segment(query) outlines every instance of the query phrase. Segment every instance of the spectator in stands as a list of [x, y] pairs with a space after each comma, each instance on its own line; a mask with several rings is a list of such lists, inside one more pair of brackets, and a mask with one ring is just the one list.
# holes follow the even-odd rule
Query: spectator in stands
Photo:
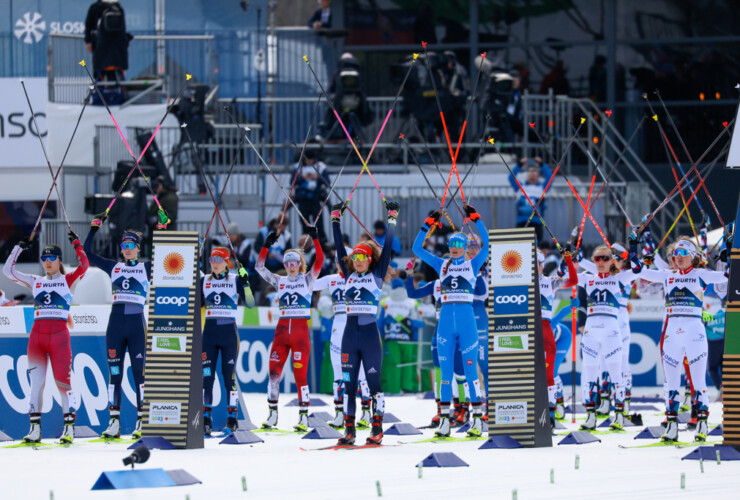
[[597, 102], [605, 102], [607, 98], [607, 71], [606, 66], [607, 60], [604, 55], [596, 55], [593, 63], [589, 70], [589, 98]]
[[[524, 168], [526, 171], [526, 176], [525, 181], [521, 184], [527, 196], [521, 193], [516, 202], [516, 227], [524, 227], [529, 220], [529, 225], [535, 228], [537, 241], [542, 241], [543, 235], [543, 228], [542, 223], [536, 215], [532, 216], [533, 209], [526, 197], [536, 206], [539, 200], [543, 195], [545, 186], [552, 176], [552, 172], [548, 165], [543, 163], [540, 157], [533, 158], [522, 158], [519, 164], [514, 167], [513, 172], [514, 176], [509, 175], [509, 180], [512, 187], [516, 193], [520, 193], [520, 189], [514, 177]], [[538, 212], [544, 217], [545, 201], [538, 208]]]
[[291, 234], [288, 228], [290, 218], [286, 215], [282, 220], [277, 218], [273, 219], [265, 226], [261, 228], [255, 241], [254, 248], [255, 252], [259, 253], [268, 234], [273, 231], [277, 232], [278, 236], [276, 242], [271, 246], [265, 262], [265, 267], [273, 273], [277, 273], [284, 269], [282, 261], [284, 251], [292, 247]]
[[112, 81], [125, 79], [125, 72], [128, 68], [128, 44], [133, 37], [126, 32], [125, 12], [117, 0], [99, 0], [90, 5], [86, 16], [84, 38], [87, 51], [93, 54], [93, 70], [95, 77], [99, 80], [108, 80]]
[[316, 10], [308, 22], [308, 27], [317, 30], [324, 28], [332, 28], [332, 15], [331, 8], [332, 0], [319, 0], [318, 3], [320, 8]]
[[252, 241], [239, 232], [239, 225], [233, 221], [227, 225], [227, 230], [231, 244], [233, 247], [239, 262], [251, 272], [254, 267], [251, 261], [252, 253]]
[[[377, 220], [374, 224], [374, 238], [377, 244], [381, 247], [385, 246], [386, 240], [386, 225], [382, 220]], [[399, 238], [395, 234], [391, 244], [392, 258], [400, 255], [402, 250]]]
[[[304, 165], [298, 165], [299, 154], [293, 169], [300, 169], [294, 190], [295, 192], [293, 199], [301, 213], [310, 221], [315, 221], [318, 231], [319, 240], [322, 244], [327, 241], [323, 221], [322, 213], [319, 212], [325, 199], [327, 188], [330, 184], [327, 166], [317, 158], [315, 150], [307, 148], [304, 154]], [[301, 219], [302, 230], [307, 233], [307, 224]]]
[[567, 71], [564, 61], [558, 60], [555, 64], [552, 69], [542, 80], [539, 91], [540, 94], [547, 94], [550, 88], [555, 95], [569, 95], [570, 91], [570, 85], [565, 75]]

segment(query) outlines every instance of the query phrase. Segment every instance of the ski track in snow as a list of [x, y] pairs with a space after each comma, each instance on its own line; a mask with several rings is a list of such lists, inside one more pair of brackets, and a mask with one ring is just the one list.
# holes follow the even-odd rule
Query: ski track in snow
[[[204, 450], [152, 450], [150, 460], [137, 468], [185, 469], [204, 484], [169, 488], [96, 491], [90, 489], [102, 471], [123, 470], [122, 459], [129, 454], [128, 444], [92, 443], [67, 448], [35, 449], [27, 448], [1, 449], [0, 497], [4, 499], [49, 499], [50, 489], [54, 492], [54, 500], [77, 499], [184, 499], [188, 494], [190, 499], [275, 498], [307, 498], [332, 499], [377, 498], [376, 481], [380, 480], [383, 498], [424, 499], [448, 497], [512, 499], [512, 490], [518, 489], [518, 500], [546, 498], [587, 499], [695, 498], [706, 495], [713, 499], [738, 498], [740, 462], [704, 461], [705, 472], [701, 473], [698, 461], [680, 461], [695, 448], [662, 447], [639, 449], [620, 449], [619, 445], [647, 444], [651, 441], [632, 439], [644, 427], [632, 427], [626, 433], [596, 436], [603, 442], [580, 445], [556, 445], [564, 436], [553, 436], [553, 448], [498, 450], [478, 450], [484, 441], [448, 443], [424, 443], [374, 449], [306, 452], [298, 448], [318, 448], [332, 445], [334, 440], [303, 440], [300, 435], [258, 434], [265, 442], [252, 445], [218, 445], [219, 439], [206, 439]], [[413, 396], [390, 397], [386, 401], [386, 409], [404, 421], [419, 426], [427, 425], [435, 410], [434, 401]], [[471, 466], [464, 468], [424, 468], [422, 480], [415, 465], [431, 453], [452, 451]], [[246, 394], [245, 399], [253, 422], [259, 425], [268, 413], [264, 394]], [[289, 429], [297, 420], [297, 408], [280, 406], [280, 428]], [[423, 429], [424, 436], [384, 436], [384, 445], [433, 437], [433, 429]], [[721, 403], [711, 403], [710, 429], [721, 422]], [[642, 413], [645, 426], [659, 424], [663, 416], [654, 411]], [[693, 431], [682, 430], [679, 436], [680, 441], [693, 441]], [[635, 390], [635, 394], [657, 395], [661, 391], [654, 389]], [[359, 430], [357, 442], [364, 442], [370, 430]], [[686, 489], [680, 489], [680, 474], [686, 473]], [[571, 430], [577, 429], [568, 415], [565, 425]], [[286, 404], [294, 396], [283, 394], [280, 403]], [[331, 407], [315, 407], [311, 410], [333, 412]], [[248, 492], [242, 490], [242, 476], [246, 476]], [[574, 468], [577, 453], [580, 457], [580, 470]], [[554, 469], [555, 483], [550, 484], [550, 469]], [[321, 399], [331, 404], [329, 396], [321, 395]]]

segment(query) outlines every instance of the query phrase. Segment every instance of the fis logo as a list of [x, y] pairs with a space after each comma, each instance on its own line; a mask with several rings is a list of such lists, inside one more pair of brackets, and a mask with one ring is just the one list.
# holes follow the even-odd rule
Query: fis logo
[[528, 302], [528, 286], [513, 286], [511, 287], [499, 287], [494, 290], [494, 310], [496, 315], [521, 315], [529, 313]]
[[175, 316], [182, 316], [188, 314], [188, 304], [189, 288], [177, 287], [169, 288], [159, 287], [155, 290], [154, 307], [154, 315]]

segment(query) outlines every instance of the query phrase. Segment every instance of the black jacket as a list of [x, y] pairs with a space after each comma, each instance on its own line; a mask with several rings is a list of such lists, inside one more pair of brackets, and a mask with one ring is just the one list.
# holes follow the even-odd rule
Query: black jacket
[[[98, 0], [89, 7], [85, 23], [85, 43], [93, 44], [93, 70], [96, 74], [109, 68], [114, 68], [124, 70], [128, 70], [128, 47], [131, 36], [126, 32], [125, 15], [123, 9], [118, 2], [105, 2]], [[101, 21], [107, 9], [119, 9], [123, 24], [112, 30], [105, 27]]]

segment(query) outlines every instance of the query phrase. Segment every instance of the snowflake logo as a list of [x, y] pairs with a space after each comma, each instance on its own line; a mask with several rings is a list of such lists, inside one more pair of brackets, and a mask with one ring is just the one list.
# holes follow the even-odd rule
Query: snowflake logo
[[20, 40], [27, 44], [36, 43], [40, 41], [43, 37], [44, 32], [46, 28], [46, 22], [41, 20], [42, 17], [40, 13], [36, 12], [32, 14], [30, 12], [26, 12], [21, 19], [18, 19], [15, 24], [14, 35]]

